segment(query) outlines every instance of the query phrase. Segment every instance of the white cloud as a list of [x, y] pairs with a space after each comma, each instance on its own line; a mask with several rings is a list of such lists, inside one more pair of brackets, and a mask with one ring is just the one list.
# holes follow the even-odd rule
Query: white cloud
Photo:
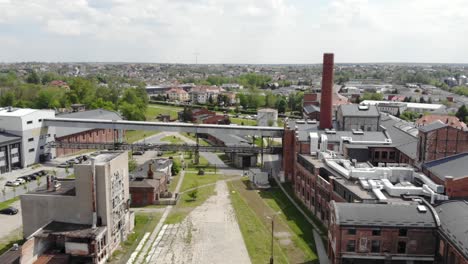
[[[338, 58], [347, 61], [411, 61], [417, 59], [440, 61], [461, 60], [460, 54], [467, 51], [451, 49], [452, 44], [463, 49], [468, 43], [468, 7], [463, 0], [329, 0], [324, 3], [316, 1], [280, 0], [69, 0], [0, 0], [0, 28], [10, 29], [4, 35], [25, 43], [30, 40], [28, 34], [34, 37], [38, 57], [17, 57], [28, 60], [97, 60], [118, 61], [122, 60], [145, 61], [193, 62], [193, 52], [200, 51], [200, 62], [298, 63], [319, 62], [322, 51], [335, 51]], [[19, 50], [29, 45], [16, 45], [17, 56], [30, 56], [31, 53]], [[8, 45], [0, 42], [0, 48]], [[62, 45], [70, 46], [71, 52]], [[86, 50], [93, 46], [93, 52]]]

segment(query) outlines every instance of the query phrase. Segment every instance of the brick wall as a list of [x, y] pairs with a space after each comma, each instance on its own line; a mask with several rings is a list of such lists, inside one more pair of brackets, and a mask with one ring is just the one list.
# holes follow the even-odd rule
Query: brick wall
[[420, 131], [419, 136], [417, 154], [418, 160], [421, 162], [426, 162], [439, 159], [468, 151], [468, 132], [448, 126], [446, 127], [434, 130], [424, 133]]
[[[90, 130], [75, 134], [63, 137], [56, 138], [57, 141], [81, 143], [88, 143], [103, 142], [105, 143], [114, 141], [114, 131], [111, 129], [93, 129], [95, 130]], [[78, 149], [56, 148], [56, 156], [58, 157], [62, 156], [71, 155], [83, 149]], [[117, 140], [119, 136], [124, 137], [124, 135], [118, 135], [116, 131], [115, 138]]]

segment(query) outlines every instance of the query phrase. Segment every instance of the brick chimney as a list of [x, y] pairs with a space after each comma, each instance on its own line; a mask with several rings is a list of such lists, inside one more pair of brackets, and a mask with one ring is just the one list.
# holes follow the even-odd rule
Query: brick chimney
[[154, 174], [152, 170], [152, 163], [149, 163], [148, 166], [149, 166], [147, 174], [147, 178], [149, 179], [153, 179]]
[[323, 62], [322, 85], [321, 95], [320, 110], [320, 120], [319, 125], [321, 129], [328, 129], [332, 128], [332, 100], [333, 92], [334, 58], [334, 53], [325, 53], [323, 56]]

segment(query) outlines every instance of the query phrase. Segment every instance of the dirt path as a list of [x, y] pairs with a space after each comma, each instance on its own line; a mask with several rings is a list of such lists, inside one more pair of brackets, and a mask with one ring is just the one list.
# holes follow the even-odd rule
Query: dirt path
[[216, 194], [211, 197], [204, 203], [192, 211], [183, 222], [178, 225], [170, 225], [165, 228], [170, 231], [164, 233], [161, 238], [155, 255], [152, 259], [151, 263], [164, 263], [168, 264], [183, 263], [250, 263], [250, 259], [241, 234], [229, 196], [228, 189], [224, 181], [218, 181], [216, 185]]

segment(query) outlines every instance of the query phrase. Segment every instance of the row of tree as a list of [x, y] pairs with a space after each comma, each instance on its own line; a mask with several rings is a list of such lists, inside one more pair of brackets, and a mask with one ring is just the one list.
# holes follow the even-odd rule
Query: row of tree
[[[106, 83], [102, 82], [103, 77], [71, 77], [61, 76], [51, 73], [47, 73], [40, 75], [33, 70], [28, 76], [21, 78], [10, 72], [0, 74], [0, 106], [27, 107], [41, 109], [51, 109], [68, 108], [72, 104], [83, 104], [89, 109], [103, 108], [108, 110], [119, 111], [126, 119], [133, 120], [145, 120], [145, 114], [148, 100], [143, 83], [139, 83], [132, 80], [126, 80], [116, 79], [109, 77], [105, 79]], [[60, 80], [66, 82], [69, 86], [54, 86], [49, 83], [54, 80]]]

